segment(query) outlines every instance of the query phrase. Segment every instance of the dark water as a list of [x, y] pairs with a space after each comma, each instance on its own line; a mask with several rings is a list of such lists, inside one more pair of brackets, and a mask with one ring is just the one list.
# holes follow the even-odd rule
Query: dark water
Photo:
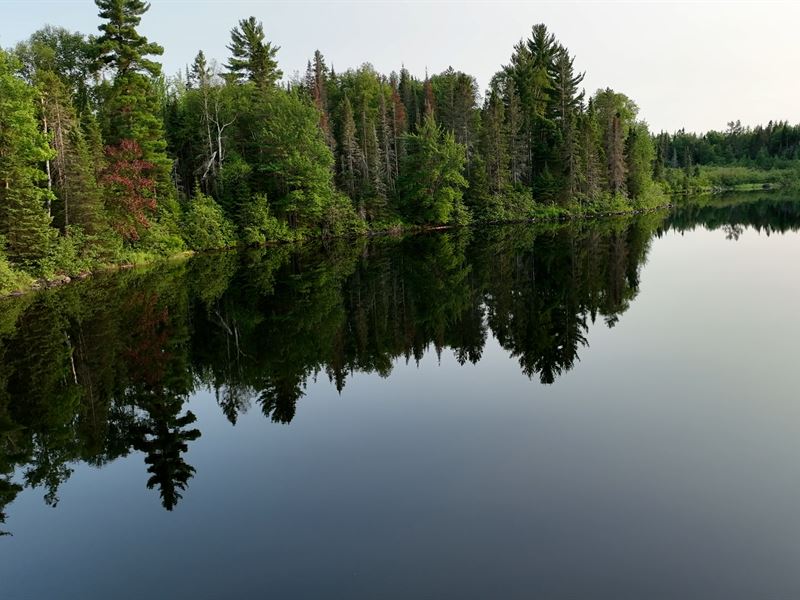
[[252, 253], [205, 256], [186, 263], [103, 277], [0, 304], [0, 531], [0, 599], [187, 598], [799, 598], [800, 587], [800, 399], [798, 392], [800, 202], [752, 196], [717, 200], [678, 211], [568, 226], [518, 226]]

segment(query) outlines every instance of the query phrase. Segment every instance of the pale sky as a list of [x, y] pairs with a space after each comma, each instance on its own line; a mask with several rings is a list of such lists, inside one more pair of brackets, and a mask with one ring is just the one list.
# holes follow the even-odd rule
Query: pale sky
[[[166, 74], [173, 74], [191, 61], [199, 48], [222, 63], [226, 60], [230, 29], [242, 18], [252, 15], [263, 21], [267, 38], [281, 47], [277, 58], [286, 76], [302, 70], [318, 47], [338, 72], [370, 61], [379, 72], [389, 73], [403, 64], [419, 77], [451, 67], [475, 75], [482, 91], [499, 67], [508, 62], [514, 44], [529, 33], [532, 25], [542, 21], [576, 57], [576, 68], [586, 72], [585, 86], [588, 93], [607, 85], [632, 97], [640, 107], [640, 115], [656, 131], [724, 129], [728, 121], [737, 119], [752, 125], [778, 118], [800, 123], [800, 2], [459, 2], [341, 1], [289, 2], [258, 0], [151, 0], [151, 10], [144, 16], [140, 31], [165, 48], [163, 59]], [[0, 46], [9, 47], [46, 23], [94, 34], [99, 21], [92, 0], [0, 0]]]

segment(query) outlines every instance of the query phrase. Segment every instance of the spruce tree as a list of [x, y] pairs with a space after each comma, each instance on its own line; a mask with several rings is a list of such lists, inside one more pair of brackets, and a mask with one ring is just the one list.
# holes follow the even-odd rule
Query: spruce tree
[[248, 18], [240, 20], [238, 26], [231, 30], [231, 43], [227, 47], [231, 52], [232, 56], [226, 65], [235, 81], [239, 82], [250, 81], [263, 90], [271, 89], [282, 76], [275, 57], [280, 48], [264, 41], [265, 37], [263, 25], [252, 16]]

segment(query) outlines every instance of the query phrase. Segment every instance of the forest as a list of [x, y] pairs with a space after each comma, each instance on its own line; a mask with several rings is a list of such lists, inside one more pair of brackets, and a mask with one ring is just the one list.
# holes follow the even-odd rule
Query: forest
[[164, 49], [136, 31], [150, 6], [142, 0], [96, 0], [100, 25], [93, 36], [48, 25], [0, 55], [0, 293], [61, 281], [115, 265], [137, 264], [189, 252], [408, 229], [614, 213], [665, 205], [670, 193], [748, 184], [774, 185], [796, 176], [800, 127], [781, 122], [750, 130], [732, 122], [727, 132], [651, 134], [632, 98], [606, 87], [587, 97], [573, 54], [542, 24], [533, 25], [528, 38], [518, 41], [485, 90], [479, 90], [474, 76], [451, 69], [419, 78], [403, 68], [386, 76], [368, 64], [336, 73], [319, 50], [313, 53], [304, 75], [285, 78], [278, 64], [279, 48], [270, 42], [262, 24], [253, 17], [241, 19], [230, 32], [229, 55], [221, 65], [199, 50], [182, 73], [166, 77], [158, 60]]
[[150, 5], [140, 0], [96, 0], [100, 22], [97, 34], [88, 36], [48, 25], [0, 56], [0, 235], [0, 290], [8, 292], [36, 280], [82, 275], [104, 265], [136, 263], [183, 252], [420, 227], [521, 220], [583, 212], [612, 212], [664, 201], [652, 178], [655, 146], [633, 100], [608, 88], [587, 99], [569, 51], [542, 24], [533, 27], [529, 38], [519, 42], [482, 95], [473, 76], [451, 69], [419, 79], [404, 69], [384, 76], [368, 65], [338, 73], [315, 51], [304, 76], [285, 80], [277, 62], [278, 52], [255, 17], [243, 19], [230, 31], [229, 56], [221, 66], [199, 51], [183, 73], [165, 77], [157, 60], [164, 50], [136, 31]]

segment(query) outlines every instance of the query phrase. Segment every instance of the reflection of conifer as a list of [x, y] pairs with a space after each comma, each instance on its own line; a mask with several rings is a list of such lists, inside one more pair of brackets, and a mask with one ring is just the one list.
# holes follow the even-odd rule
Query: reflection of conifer
[[189, 480], [196, 470], [184, 460], [182, 455], [189, 450], [187, 442], [197, 440], [201, 434], [198, 429], [185, 430], [182, 429], [196, 421], [195, 415], [189, 410], [184, 416], [177, 416], [183, 406], [181, 401], [155, 401], [148, 408], [148, 418], [141, 422], [138, 429], [139, 435], [133, 444], [135, 449], [146, 453], [145, 462], [148, 466], [147, 471], [151, 476], [146, 485], [150, 489], [158, 486], [164, 508], [171, 511], [182, 497], [181, 491], [185, 491]]
[[263, 413], [274, 422], [287, 424], [291, 422], [295, 414], [297, 401], [304, 395], [302, 379], [282, 378], [272, 380], [269, 384], [261, 393], [258, 400], [261, 405]]

